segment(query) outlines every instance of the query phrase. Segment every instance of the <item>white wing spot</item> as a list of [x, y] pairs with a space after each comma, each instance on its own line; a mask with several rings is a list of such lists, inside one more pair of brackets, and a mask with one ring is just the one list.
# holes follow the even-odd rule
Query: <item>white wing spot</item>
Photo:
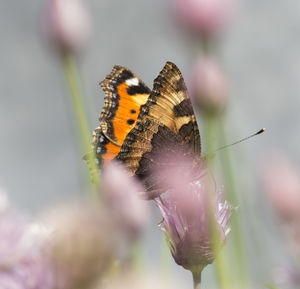
[[126, 84], [130, 86], [138, 86], [139, 82], [140, 81], [136, 78], [133, 78], [126, 80]]

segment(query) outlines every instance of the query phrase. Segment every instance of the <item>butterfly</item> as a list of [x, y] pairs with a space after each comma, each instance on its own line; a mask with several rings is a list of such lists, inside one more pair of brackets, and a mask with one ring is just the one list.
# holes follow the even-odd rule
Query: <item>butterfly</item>
[[199, 156], [201, 152], [201, 141], [198, 127], [191, 102], [182, 74], [175, 64], [171, 62], [167, 62], [154, 82], [153, 87], [151, 91], [140, 78], [125, 67], [115, 66], [110, 74], [100, 84], [105, 93], [105, 104], [99, 118], [100, 126], [94, 130], [92, 145], [99, 167], [106, 166], [112, 159], [120, 161], [128, 168], [129, 172], [142, 180], [149, 192], [148, 197], [151, 198], [157, 195], [157, 189], [151, 181], [151, 172], [157, 163], [159, 155], [164, 154], [172, 155], [180, 149], [186, 154]]

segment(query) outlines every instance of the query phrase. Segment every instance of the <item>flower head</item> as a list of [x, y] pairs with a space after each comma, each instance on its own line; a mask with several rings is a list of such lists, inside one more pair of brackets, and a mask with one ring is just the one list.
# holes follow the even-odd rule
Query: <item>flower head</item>
[[283, 288], [284, 287], [292, 286], [296, 288], [299, 288], [300, 284], [300, 278], [299, 269], [290, 265], [288, 266], [281, 266], [274, 268], [273, 273], [272, 271], [273, 278], [275, 282], [279, 286]]
[[46, 31], [50, 39], [57, 48], [61, 51], [70, 53], [77, 52], [82, 49], [85, 45], [89, 37], [90, 24], [88, 14], [85, 6], [82, 0], [49, 0], [46, 18]]
[[[206, 265], [212, 263], [218, 250], [225, 242], [226, 236], [229, 231], [229, 221], [231, 213], [231, 209], [227, 202], [221, 202], [221, 192], [216, 193], [214, 180], [202, 162], [191, 163], [187, 160], [182, 160], [177, 163], [177, 168], [172, 169], [172, 176], [167, 174], [165, 183], [169, 188], [167, 192], [162, 194], [155, 200], [162, 214], [163, 218], [161, 225], [162, 229], [165, 233], [170, 249], [176, 263], [193, 272], [201, 272]], [[182, 167], [185, 168], [183, 172]]]
[[53, 208], [45, 217], [45, 222], [52, 231], [48, 245], [49, 249], [48, 257], [54, 272], [55, 284], [54, 289], [66, 289], [87, 288], [103, 276], [104, 272], [110, 267], [113, 254], [113, 250], [115, 242], [115, 237], [113, 228], [111, 228], [111, 223], [105, 210], [100, 204], [92, 204], [86, 201], [82, 201]]
[[[52, 287], [52, 272], [49, 265], [46, 261], [44, 250], [44, 235], [37, 231], [32, 229], [37, 226], [32, 224], [19, 212], [14, 211], [8, 207], [5, 208], [1, 202], [0, 223], [0, 288], [40, 289], [48, 289]], [[3, 200], [3, 195], [1, 194], [0, 199]]]
[[298, 258], [300, 258], [300, 170], [280, 152], [277, 152], [265, 161], [262, 172], [264, 186], [267, 194], [275, 210], [283, 222], [290, 250], [292, 254]]
[[221, 30], [222, 30], [232, 16], [235, 4], [233, 0], [175, 0], [175, 7], [176, 13], [179, 19], [188, 27], [192, 29], [192, 30], [201, 34], [208, 35], [215, 34]]
[[262, 175], [263, 179], [263, 183], [266, 192], [272, 204], [276, 211], [283, 219], [288, 221], [292, 219], [300, 220], [300, 170], [294, 166], [281, 152], [276, 152], [265, 161], [263, 166]]
[[139, 197], [144, 190], [142, 186], [135, 178], [130, 176], [123, 165], [120, 163], [112, 161], [103, 171], [102, 178], [102, 191], [104, 198], [105, 205], [111, 213], [117, 223], [119, 230], [126, 239], [133, 240], [139, 236], [148, 219], [148, 209], [146, 202]]
[[204, 57], [197, 60], [194, 67], [192, 69], [190, 83], [191, 95], [195, 103], [202, 112], [207, 113], [218, 113], [223, 111], [226, 106], [228, 99], [228, 86], [225, 75], [224, 75], [216, 61], [211, 57]]

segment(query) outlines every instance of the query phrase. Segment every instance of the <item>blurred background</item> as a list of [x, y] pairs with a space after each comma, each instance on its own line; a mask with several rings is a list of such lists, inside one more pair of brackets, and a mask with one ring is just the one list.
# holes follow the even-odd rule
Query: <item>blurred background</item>
[[[275, 268], [289, 263], [286, 250], [282, 243], [282, 237], [273, 213], [266, 204], [266, 199], [261, 188], [260, 168], [268, 159], [267, 155], [275, 149], [282, 149], [296, 164], [300, 162], [299, 138], [300, 76], [300, 2], [293, 0], [278, 1], [262, 0], [237, 0], [234, 12], [215, 44], [214, 52], [228, 80], [230, 94], [226, 120], [227, 138], [231, 142], [248, 135], [263, 127], [267, 128], [265, 134], [242, 144], [230, 148], [234, 161], [235, 172], [240, 183], [238, 190], [244, 202], [240, 209], [246, 215], [244, 227], [247, 249], [253, 265], [250, 269], [256, 282], [260, 284], [273, 278]], [[87, 169], [81, 158], [85, 152], [79, 145], [76, 124], [70, 103], [62, 65], [54, 50], [50, 49], [44, 27], [46, 1], [23, 1], [11, 0], [0, 3], [0, 38], [1, 43], [0, 64], [0, 184], [17, 206], [29, 213], [36, 213], [44, 208], [66, 199], [73, 195], [81, 195], [84, 184], [82, 173], [87, 174]], [[91, 37], [88, 45], [78, 60], [91, 132], [98, 124], [98, 116], [103, 105], [104, 94], [99, 85], [115, 64], [126, 66], [137, 74], [151, 87], [154, 79], [168, 60], [174, 62], [181, 70], [187, 82], [199, 47], [199, 41], [180, 26], [174, 15], [172, 1], [111, 0], [88, 0], [87, 5], [91, 20]], [[155, 267], [159, 262], [159, 251], [155, 252], [155, 244], [160, 247], [161, 231], [152, 225], [160, 221], [158, 216], [153, 222], [145, 240], [146, 255], [151, 256], [151, 266]], [[191, 282], [189, 273], [174, 265], [172, 270], [182, 278]], [[204, 271], [207, 276], [212, 275], [210, 267]], [[210, 282], [208, 277], [203, 282]], [[199, 123], [201, 129], [201, 117]]]

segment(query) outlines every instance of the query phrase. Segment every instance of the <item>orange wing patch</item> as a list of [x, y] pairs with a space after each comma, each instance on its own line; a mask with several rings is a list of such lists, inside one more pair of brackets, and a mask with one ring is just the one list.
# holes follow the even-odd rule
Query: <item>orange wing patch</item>
[[134, 127], [137, 120], [140, 109], [140, 106], [146, 103], [149, 94], [143, 94], [129, 95], [127, 92], [128, 86], [126, 82], [121, 84], [118, 88], [118, 93], [120, 96], [119, 107], [115, 114], [114, 123], [114, 132], [116, 139], [119, 144], [122, 144], [126, 136], [130, 130]]
[[99, 165], [105, 165], [118, 154], [127, 134], [135, 126], [140, 110], [141, 105], [145, 104], [151, 91], [136, 75], [126, 68], [118, 66], [115, 66], [110, 74], [101, 82], [101, 86], [104, 90], [105, 94], [105, 105], [101, 112], [99, 119], [100, 123], [99, 127], [95, 129], [93, 136], [92, 147], [95, 152]]
[[110, 161], [118, 154], [120, 150], [120, 146], [118, 146], [111, 142], [108, 142], [107, 146], [106, 144], [106, 154], [105, 152], [102, 156], [103, 160], [103, 165], [105, 165]]

